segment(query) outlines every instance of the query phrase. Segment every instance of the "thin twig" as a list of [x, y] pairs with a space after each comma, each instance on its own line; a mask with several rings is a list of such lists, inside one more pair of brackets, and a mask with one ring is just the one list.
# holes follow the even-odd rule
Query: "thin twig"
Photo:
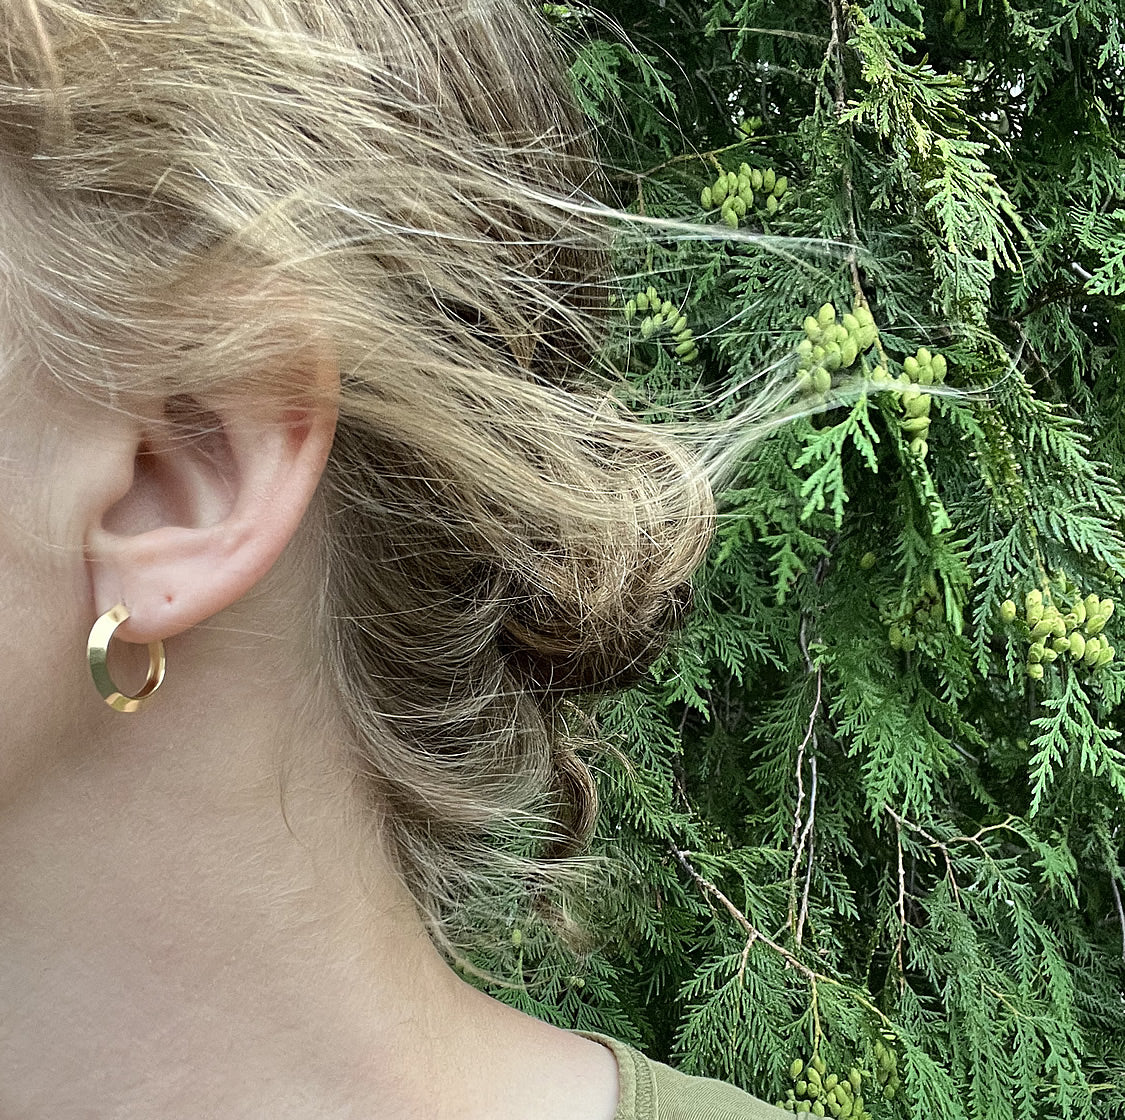
[[[947, 876], [952, 888], [956, 905], [961, 906], [960, 892], [953, 868], [950, 852], [946, 844], [939, 841], [929, 832], [900, 815], [888, 806], [884, 805], [884, 810], [895, 820], [898, 825], [916, 833], [924, 838], [930, 846], [941, 851], [946, 865]], [[968, 840], [972, 838], [958, 838]]]
[[[801, 942], [811, 883], [812, 855], [812, 829], [815, 817], [816, 787], [816, 723], [821, 705], [823, 681], [821, 669], [815, 667], [809, 654], [807, 636], [808, 616], [802, 614], [799, 634], [799, 644], [808, 674], [815, 676], [815, 694], [805, 735], [799, 746], [795, 771], [798, 793], [795, 809], [791, 845], [794, 854], [790, 875], [789, 925], [794, 930], [798, 946]], [[802, 814], [805, 794], [803, 778], [806, 750], [809, 750], [812, 778], [808, 815], [802, 830]], [[808, 866], [800, 908], [797, 903], [797, 880], [801, 862], [808, 844]]]
[[816, 43], [826, 42], [824, 36], [810, 33], [772, 28], [746, 27], [735, 25], [730, 26], [718, 26], [714, 30], [724, 32], [734, 32], [746, 34], [757, 34], [796, 39]]
[[813, 831], [817, 798], [817, 761], [814, 754], [810, 759], [811, 780], [810, 789], [809, 811], [801, 838], [797, 858], [807, 845], [807, 855], [806, 872], [799, 914], [795, 932], [795, 939], [798, 946], [802, 943], [804, 925], [807, 916], [814, 856], [815, 839]]
[[[798, 792], [794, 815], [791, 843], [795, 853], [795, 858], [792, 877], [796, 876], [798, 854], [797, 850], [801, 831], [802, 812], [804, 799], [803, 769], [806, 750], [811, 746], [816, 747], [815, 726], [821, 700], [822, 676], [818, 669], [815, 673], [815, 691], [814, 702], [811, 708], [806, 732], [799, 746], [795, 770]], [[800, 643], [804, 649], [804, 632], [807, 620], [802, 617]]]
[[829, 984], [843, 991], [888, 1027], [893, 1025], [887, 1015], [866, 997], [834, 978], [811, 968], [802, 962], [795, 954], [756, 928], [745, 915], [717, 886], [702, 876], [689, 860], [687, 853], [670, 844], [669, 849], [680, 865], [698, 886], [703, 893], [716, 899], [747, 935], [747, 943], [743, 951], [742, 968], [754, 943], [760, 941], [780, 956], [796, 971], [809, 981], [812, 988], [814, 1023], [819, 1030], [818, 1017], [816, 1007], [816, 984]]
[[[846, 75], [843, 61], [844, 29], [844, 19], [838, 0], [831, 0], [830, 6], [831, 34], [826, 54], [831, 58], [835, 80], [834, 97], [837, 115], [842, 118], [846, 109], [847, 99]], [[859, 238], [855, 217], [854, 194], [850, 163], [845, 159], [842, 176], [842, 185], [845, 197], [845, 207], [851, 243], [847, 256], [856, 302], [860, 303], [865, 300], [858, 268], [857, 249]]]
[[1122, 959], [1125, 960], [1125, 910], [1122, 905], [1122, 901], [1115, 876], [1111, 875], [1110, 882], [1122, 931]]
[[905, 880], [901, 831], [901, 825], [896, 821], [896, 839], [898, 874], [898, 900], [897, 904], [900, 924], [896, 944], [896, 959], [898, 967], [898, 980], [900, 995], [905, 989], [905, 972], [903, 954], [903, 948], [906, 931], [905, 892]]

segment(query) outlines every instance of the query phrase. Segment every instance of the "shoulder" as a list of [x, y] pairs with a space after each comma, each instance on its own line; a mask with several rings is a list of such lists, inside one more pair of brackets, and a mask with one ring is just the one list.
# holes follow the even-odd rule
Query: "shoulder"
[[784, 1117], [792, 1120], [792, 1115], [762, 1101], [724, 1082], [688, 1075], [646, 1057], [634, 1048], [603, 1035], [586, 1034], [613, 1050], [618, 1061], [620, 1078], [620, 1105], [614, 1120], [780, 1120]]

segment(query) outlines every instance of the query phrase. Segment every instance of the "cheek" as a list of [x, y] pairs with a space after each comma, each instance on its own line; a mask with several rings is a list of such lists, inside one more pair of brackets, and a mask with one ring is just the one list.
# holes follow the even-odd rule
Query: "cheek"
[[0, 806], [77, 744], [84, 711], [89, 719], [85, 691], [93, 692], [85, 662], [85, 636], [93, 620], [86, 618], [88, 595], [80, 536], [65, 530], [62, 497], [57, 488], [62, 466], [57, 457], [7, 429], [7, 418], [0, 418], [0, 732]]

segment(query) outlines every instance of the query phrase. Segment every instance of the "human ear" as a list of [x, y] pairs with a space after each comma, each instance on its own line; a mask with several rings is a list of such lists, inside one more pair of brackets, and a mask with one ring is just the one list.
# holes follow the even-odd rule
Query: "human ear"
[[194, 626], [238, 601], [271, 569], [298, 528], [321, 477], [334, 439], [339, 381], [335, 364], [319, 357], [291, 378], [283, 398], [248, 390], [240, 393], [169, 396], [120, 443], [117, 464], [106, 464], [106, 477], [121, 480], [90, 513], [85, 543], [95, 606], [99, 615], [122, 601], [131, 613], [114, 637], [139, 644], [169, 638]]

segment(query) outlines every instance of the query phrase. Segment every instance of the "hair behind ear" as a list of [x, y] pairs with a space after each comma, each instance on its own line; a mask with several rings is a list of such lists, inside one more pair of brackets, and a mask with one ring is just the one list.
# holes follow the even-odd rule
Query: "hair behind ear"
[[[301, 361], [293, 323], [334, 347], [341, 379], [339, 428], [314, 507], [322, 582], [315, 584], [319, 684], [334, 697], [354, 736], [356, 768], [381, 806], [402, 867], [439, 938], [450, 937], [463, 901], [549, 879], [532, 856], [587, 829], [591, 790], [560, 713], [567, 702], [640, 673], [680, 614], [712, 527], [708, 481], [669, 435], [625, 417], [598, 356], [607, 228], [589, 191], [598, 179], [557, 52], [531, 8], [498, 0], [465, 6], [402, 0], [274, 0], [261, 4], [26, 0], [0, 8], [0, 151], [33, 193], [35, 234], [3, 246], [14, 320], [38, 365], [59, 382], [125, 411], [183, 394], [218, 407], [230, 392], [270, 394]], [[138, 553], [125, 537], [99, 543], [135, 574]], [[220, 565], [205, 535], [194, 535], [199, 570]], [[237, 462], [238, 426], [224, 421]]]

